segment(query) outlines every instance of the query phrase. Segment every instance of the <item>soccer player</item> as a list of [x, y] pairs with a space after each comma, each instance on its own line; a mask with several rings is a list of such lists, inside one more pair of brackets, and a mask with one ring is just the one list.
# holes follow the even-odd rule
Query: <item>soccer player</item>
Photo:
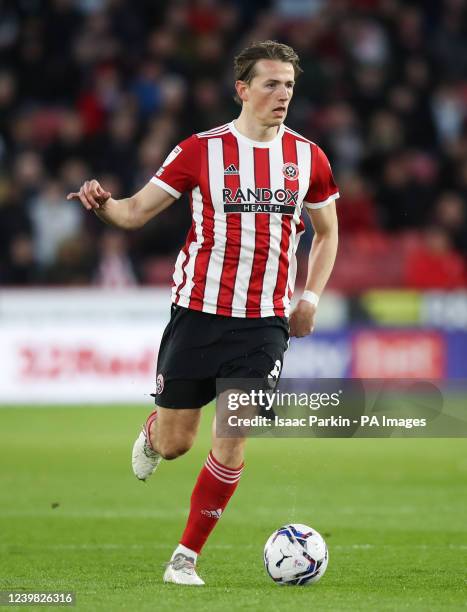
[[[173, 276], [171, 318], [163, 334], [158, 359], [155, 395], [156, 410], [150, 414], [133, 448], [132, 465], [136, 477], [146, 481], [163, 459], [172, 460], [189, 451], [196, 437], [202, 408], [216, 397], [216, 379], [266, 379], [269, 374], [278, 378], [290, 336], [301, 337], [312, 333], [317, 305], [334, 265], [338, 240], [335, 201], [339, 196], [328, 160], [319, 146], [284, 125], [296, 78], [301, 72], [298, 55], [289, 46], [273, 41], [255, 43], [241, 51], [234, 61], [236, 98], [241, 107], [240, 115], [232, 122], [189, 137], [173, 149], [153, 178], [134, 196], [116, 201], [96, 180], [85, 181], [78, 193], [69, 193], [68, 198], [78, 198], [86, 209], [93, 211], [105, 222], [123, 229], [137, 229], [188, 192], [193, 223], [177, 259]], [[205, 584], [195, 571], [197, 557], [237, 487], [244, 465], [245, 437], [218, 438], [214, 422], [211, 449], [194, 486], [187, 525], [164, 573], [164, 581], [187, 585]], [[314, 229], [305, 290], [289, 317], [290, 300], [294, 290], [297, 245], [305, 226], [301, 217], [304, 208], [309, 215]]]

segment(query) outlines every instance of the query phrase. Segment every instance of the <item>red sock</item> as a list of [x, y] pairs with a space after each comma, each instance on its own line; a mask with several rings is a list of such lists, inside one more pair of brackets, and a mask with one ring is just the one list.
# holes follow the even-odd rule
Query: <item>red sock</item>
[[146, 434], [147, 443], [152, 450], [154, 450], [152, 446], [151, 440], [150, 437], [150, 429], [152, 424], [156, 418], [157, 416], [157, 410], [154, 410], [147, 418], [144, 427]]
[[185, 530], [180, 541], [183, 545], [192, 550], [199, 553], [228, 503], [237, 487], [243, 468], [243, 463], [239, 468], [233, 469], [224, 466], [215, 459], [211, 451], [199, 475], [191, 497], [190, 512]]

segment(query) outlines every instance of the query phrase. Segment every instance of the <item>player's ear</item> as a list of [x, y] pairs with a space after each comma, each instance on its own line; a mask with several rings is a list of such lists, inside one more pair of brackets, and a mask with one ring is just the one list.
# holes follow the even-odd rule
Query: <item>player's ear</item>
[[235, 83], [235, 88], [238, 96], [242, 102], [247, 101], [248, 99], [248, 94], [249, 86], [245, 81], [237, 80]]

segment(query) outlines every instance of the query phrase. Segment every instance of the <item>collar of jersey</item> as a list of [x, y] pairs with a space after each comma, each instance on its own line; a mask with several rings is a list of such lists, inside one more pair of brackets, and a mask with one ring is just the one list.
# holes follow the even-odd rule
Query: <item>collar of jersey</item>
[[277, 135], [273, 139], [269, 141], [255, 141], [245, 136], [238, 131], [235, 126], [233, 121], [228, 124], [230, 130], [238, 140], [255, 147], [262, 148], [266, 148], [270, 147], [279, 140], [281, 139], [285, 128], [284, 124], [280, 125]]

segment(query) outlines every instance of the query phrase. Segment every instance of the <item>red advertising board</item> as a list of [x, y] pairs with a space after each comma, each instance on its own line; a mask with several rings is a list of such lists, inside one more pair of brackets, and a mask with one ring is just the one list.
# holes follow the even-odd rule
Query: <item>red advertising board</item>
[[352, 342], [352, 363], [351, 376], [359, 378], [426, 378], [433, 379], [444, 378], [446, 374], [446, 354], [445, 337], [440, 333], [429, 331], [384, 331], [368, 330], [355, 333]]

